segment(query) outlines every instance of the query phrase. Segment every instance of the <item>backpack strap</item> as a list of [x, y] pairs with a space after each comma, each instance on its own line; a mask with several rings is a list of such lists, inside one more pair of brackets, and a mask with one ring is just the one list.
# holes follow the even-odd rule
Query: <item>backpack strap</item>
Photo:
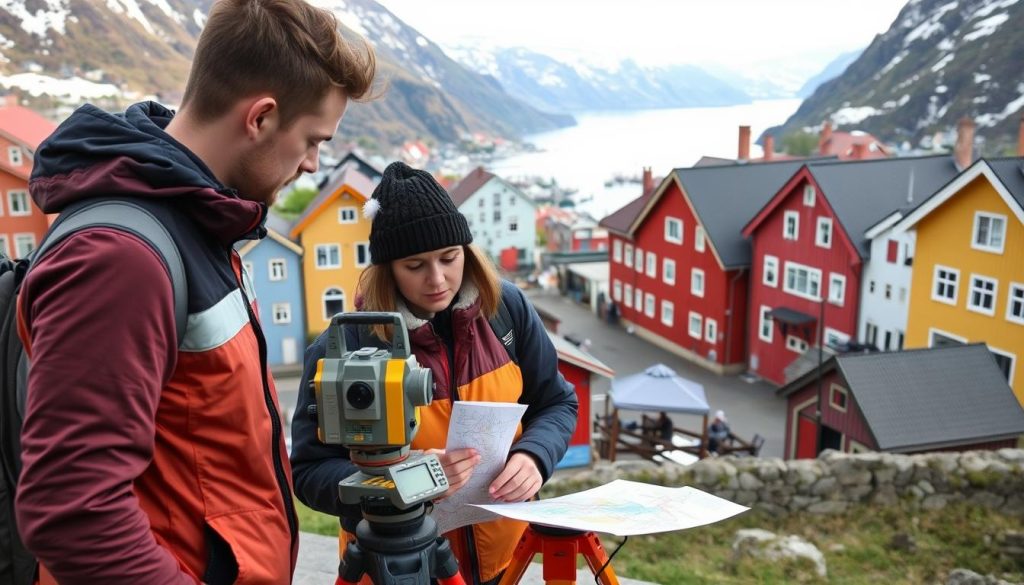
[[168, 270], [172, 283], [176, 329], [178, 344], [182, 344], [187, 326], [188, 308], [188, 292], [187, 279], [181, 254], [173, 238], [161, 221], [141, 205], [125, 199], [100, 199], [86, 201], [71, 206], [62, 211], [38, 248], [33, 252], [31, 262], [33, 266], [53, 247], [71, 235], [86, 228], [107, 227], [135, 235], [148, 244], [160, 257]]
[[489, 320], [490, 325], [496, 336], [502, 344], [512, 361], [518, 365], [518, 361], [514, 325], [512, 318], [504, 299], [504, 294], [499, 299], [498, 310], [494, 317]]

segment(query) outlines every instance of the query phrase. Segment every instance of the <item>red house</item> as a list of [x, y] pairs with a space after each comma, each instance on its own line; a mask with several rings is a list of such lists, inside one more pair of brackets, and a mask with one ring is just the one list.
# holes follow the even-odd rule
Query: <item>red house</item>
[[610, 379], [614, 377], [614, 371], [598, 359], [556, 334], [549, 331], [549, 336], [556, 350], [558, 359], [558, 370], [569, 383], [573, 384], [578, 400], [578, 409], [576, 429], [570, 440], [567, 451], [556, 467], [561, 468], [585, 466], [591, 464], [591, 387], [594, 376], [602, 376]]
[[802, 371], [786, 368], [822, 341], [832, 347], [851, 340], [856, 331], [863, 265], [869, 258], [870, 242], [865, 236], [866, 230], [887, 215], [926, 197], [957, 175], [957, 167], [950, 156], [839, 162], [833, 161], [811, 162], [800, 168], [742, 230], [742, 235], [752, 239], [749, 312], [752, 324], [747, 330], [749, 371], [780, 386]]
[[33, 154], [43, 139], [55, 130], [55, 125], [33, 111], [17, 105], [4, 105], [0, 101], [0, 251], [14, 258], [24, 257], [35, 248], [47, 230], [49, 223], [46, 215], [41, 212], [32, 201], [28, 191], [28, 182], [33, 164]]
[[637, 335], [718, 373], [735, 373], [745, 369], [748, 279], [751, 249], [740, 233], [743, 223], [760, 209], [798, 168], [802, 162], [784, 161], [752, 164], [739, 163], [676, 169], [648, 196], [642, 197], [601, 221], [611, 234], [612, 255], [609, 270], [612, 297], [624, 322], [634, 327]]
[[[1013, 448], [1024, 429], [1024, 413], [995, 360], [985, 343], [894, 352], [842, 355], [830, 358], [819, 371], [814, 368], [777, 391], [787, 400], [787, 418], [784, 455], [786, 459], [813, 458], [823, 449], [832, 449], [845, 452], [881, 451], [907, 453]], [[820, 411], [821, 434], [817, 431]]]

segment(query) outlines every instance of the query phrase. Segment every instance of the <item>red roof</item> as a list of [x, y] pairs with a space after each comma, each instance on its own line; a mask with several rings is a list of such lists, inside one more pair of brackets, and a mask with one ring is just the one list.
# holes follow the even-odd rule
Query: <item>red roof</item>
[[863, 153], [859, 160], [886, 158], [890, 156], [888, 149], [883, 145], [871, 134], [858, 131], [852, 132], [833, 131], [829, 138], [825, 139], [819, 150], [820, 155], [836, 155], [840, 160], [859, 159], [854, 149], [855, 145], [863, 145]]
[[467, 199], [491, 179], [495, 176], [488, 172], [480, 165], [472, 171], [450, 189], [450, 195], [457, 208], [461, 206]]
[[32, 110], [18, 105], [0, 106], [0, 130], [22, 142], [32, 150], [37, 149], [40, 143], [56, 129], [56, 125], [49, 120]]

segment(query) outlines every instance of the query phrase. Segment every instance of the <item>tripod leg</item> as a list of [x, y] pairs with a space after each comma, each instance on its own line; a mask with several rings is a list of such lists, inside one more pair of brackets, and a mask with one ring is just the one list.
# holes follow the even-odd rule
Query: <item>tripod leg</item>
[[582, 553], [588, 564], [592, 573], [596, 576], [598, 571], [603, 567], [605, 568], [598, 577], [602, 585], [620, 585], [617, 577], [609, 561], [609, 559], [599, 538], [595, 533], [590, 532], [579, 539], [579, 545]]
[[538, 543], [537, 539], [532, 530], [528, 528], [523, 534], [513, 554], [512, 559], [505, 571], [498, 585], [516, 585], [520, 581], [536, 552], [538, 552], [535, 547]]
[[362, 551], [353, 540], [346, 545], [345, 552], [340, 562], [339, 569], [339, 576], [334, 585], [358, 585], [365, 571], [365, 557]]

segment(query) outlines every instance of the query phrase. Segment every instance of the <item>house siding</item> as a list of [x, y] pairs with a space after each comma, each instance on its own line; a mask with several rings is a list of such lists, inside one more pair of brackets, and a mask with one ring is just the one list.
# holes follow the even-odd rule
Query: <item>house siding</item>
[[[535, 246], [536, 234], [536, 207], [521, 191], [497, 177], [493, 177], [459, 205], [459, 211], [465, 215], [474, 237], [474, 243], [488, 253], [497, 263], [500, 259], [502, 250], [509, 248], [517, 248], [520, 267], [533, 265], [532, 252]], [[511, 232], [511, 220], [515, 220], [516, 230]], [[496, 211], [499, 215], [499, 219], [495, 219]]]
[[[267, 237], [241, 257], [244, 263], [252, 267], [249, 274], [255, 290], [260, 320], [267, 343], [268, 364], [272, 366], [300, 363], [306, 345], [305, 312], [302, 293], [302, 258], [293, 251], [271, 237]], [[290, 323], [275, 323], [273, 310], [276, 303], [288, 303], [291, 315]], [[270, 261], [277, 259], [285, 261], [285, 279], [276, 281], [270, 279]]]
[[[865, 264], [864, 274], [861, 290], [861, 307], [856, 336], [857, 340], [874, 344], [883, 351], [902, 349], [899, 344], [900, 333], [904, 336], [903, 346], [906, 347], [906, 334], [912, 276], [912, 267], [905, 264], [906, 260], [914, 256], [915, 233], [911, 232], [895, 233], [891, 228], [884, 231], [870, 242], [870, 261]], [[889, 262], [890, 242], [894, 242], [896, 253], [895, 262]], [[875, 339], [869, 338], [869, 323], [873, 332]]]
[[[17, 257], [16, 235], [31, 235], [35, 247], [40, 243], [50, 224], [45, 213], [39, 210], [28, 194], [28, 184], [26, 178], [31, 173], [33, 161], [27, 150], [22, 146], [0, 134], [0, 209], [0, 238], [6, 245], [0, 244], [0, 251], [12, 257]], [[11, 195], [16, 192], [26, 192], [25, 199], [28, 203], [29, 215], [12, 215], [11, 204]], [[21, 164], [13, 165], [8, 152], [13, 146], [20, 149]]]
[[[824, 375], [819, 388], [817, 379], [812, 378], [798, 390], [788, 396], [784, 455], [787, 460], [796, 458], [797, 423], [796, 419], [801, 413], [815, 421], [820, 391], [821, 417], [823, 425], [836, 431], [841, 434], [841, 451], [852, 452], [854, 442], [872, 450], [877, 450], [877, 445], [847, 383], [835, 370]], [[846, 390], [847, 402], [845, 411], [832, 405], [830, 399], [833, 385]]]

